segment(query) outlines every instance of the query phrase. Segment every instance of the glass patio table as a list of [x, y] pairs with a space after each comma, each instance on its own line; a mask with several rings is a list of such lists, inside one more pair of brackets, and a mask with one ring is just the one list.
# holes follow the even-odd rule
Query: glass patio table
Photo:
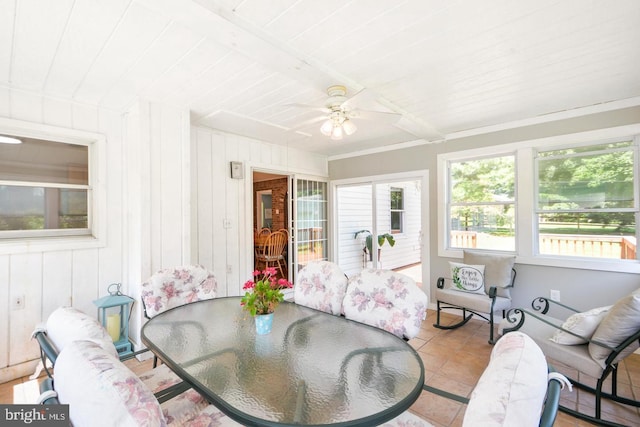
[[383, 330], [285, 301], [276, 310], [272, 331], [266, 335], [256, 335], [254, 320], [240, 305], [240, 297], [228, 297], [196, 302], [169, 310], [150, 319], [142, 329], [142, 341], [181, 378], [233, 419], [246, 426], [371, 426], [381, 424], [397, 416], [410, 407], [420, 394], [424, 380], [424, 366], [418, 354], [407, 342]]

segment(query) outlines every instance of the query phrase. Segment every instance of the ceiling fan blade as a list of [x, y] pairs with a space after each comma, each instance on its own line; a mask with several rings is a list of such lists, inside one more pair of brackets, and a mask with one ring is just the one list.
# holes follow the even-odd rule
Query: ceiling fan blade
[[347, 109], [356, 109], [360, 106], [369, 105], [377, 105], [376, 96], [371, 90], [364, 88], [348, 98], [341, 106]]
[[350, 118], [357, 119], [372, 120], [381, 121], [387, 123], [392, 123], [399, 120], [402, 118], [402, 114], [391, 112], [386, 112], [367, 110], [356, 110], [349, 111]]
[[325, 107], [321, 106], [304, 104], [296, 103], [292, 103], [290, 104], [284, 104], [285, 107], [298, 108], [310, 110], [318, 111], [329, 114], [329, 109]]
[[303, 128], [307, 127], [307, 126], [327, 120], [327, 116], [319, 116], [314, 118], [306, 120], [293, 127], [288, 129], [288, 131], [296, 131]]

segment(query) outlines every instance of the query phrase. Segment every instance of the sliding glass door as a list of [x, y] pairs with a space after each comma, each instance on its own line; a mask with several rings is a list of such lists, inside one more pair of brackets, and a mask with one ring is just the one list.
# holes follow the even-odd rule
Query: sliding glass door
[[414, 276], [417, 282], [422, 282], [421, 264], [422, 258], [422, 249], [423, 211], [422, 207], [423, 189], [426, 177], [417, 176], [405, 178], [382, 177], [362, 182], [336, 183], [334, 190], [336, 229], [336, 260], [344, 272], [349, 276], [358, 273], [364, 268], [403, 270]]

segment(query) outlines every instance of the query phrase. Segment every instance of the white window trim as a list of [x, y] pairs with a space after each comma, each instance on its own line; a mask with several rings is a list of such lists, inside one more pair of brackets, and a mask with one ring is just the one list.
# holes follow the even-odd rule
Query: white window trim
[[612, 138], [623, 138], [640, 133], [640, 124], [636, 124], [598, 130], [523, 141], [513, 143], [439, 154], [437, 158], [437, 195], [438, 253], [440, 257], [463, 258], [463, 249], [446, 249], [446, 231], [448, 230], [446, 204], [448, 177], [447, 162], [483, 157], [491, 157], [516, 153], [516, 262], [522, 264], [539, 265], [543, 266], [620, 272], [640, 274], [640, 261], [606, 259], [557, 257], [549, 255], [535, 255], [534, 206], [534, 148], [562, 146], [579, 141], [583, 143], [596, 142]]
[[89, 152], [89, 183], [92, 188], [92, 195], [90, 199], [88, 209], [90, 234], [86, 235], [64, 236], [65, 232], [57, 233], [60, 235], [50, 237], [38, 236], [0, 239], [0, 255], [26, 253], [44, 252], [55, 250], [67, 250], [104, 247], [107, 230], [106, 214], [107, 210], [106, 189], [106, 140], [104, 135], [90, 132], [4, 118], [0, 118], [0, 133], [24, 137], [88, 146]]
[[395, 233], [393, 229], [390, 229], [390, 233], [395, 236], [401, 236], [405, 234], [405, 213], [406, 211], [404, 207], [405, 201], [405, 188], [401, 187], [394, 187], [391, 184], [389, 189], [390, 193], [394, 191], [400, 191], [402, 195], [402, 199], [403, 207], [402, 209], [389, 209], [390, 215], [394, 212], [400, 212], [400, 231], [395, 231]]

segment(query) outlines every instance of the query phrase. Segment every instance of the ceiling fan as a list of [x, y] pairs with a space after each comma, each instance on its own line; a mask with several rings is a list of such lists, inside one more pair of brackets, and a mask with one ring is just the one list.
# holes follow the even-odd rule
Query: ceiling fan
[[389, 112], [362, 110], [355, 108], [356, 100], [363, 97], [365, 93], [365, 88], [350, 98], [346, 97], [347, 88], [342, 85], [332, 85], [327, 90], [328, 97], [323, 106], [314, 106], [302, 104], [290, 104], [292, 106], [320, 111], [324, 114], [307, 121], [296, 127], [300, 128], [316, 122], [323, 121], [319, 131], [333, 140], [340, 140], [346, 135], [351, 135], [356, 132], [358, 126], [353, 122], [360, 119], [364, 119], [389, 122], [391, 123], [400, 119], [402, 114]]

